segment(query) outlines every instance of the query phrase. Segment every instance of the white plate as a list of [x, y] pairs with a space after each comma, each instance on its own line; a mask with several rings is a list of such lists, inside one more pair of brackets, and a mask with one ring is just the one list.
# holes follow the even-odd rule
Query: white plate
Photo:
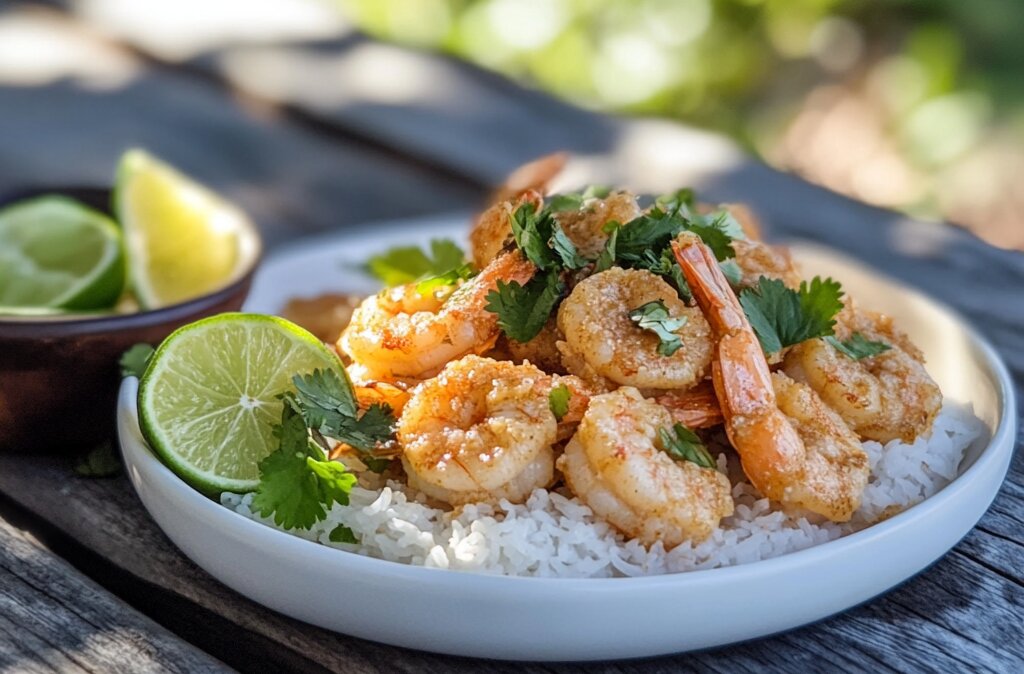
[[[958, 478], [934, 497], [870, 529], [806, 550], [748, 565], [656, 577], [582, 580], [496, 577], [408, 566], [351, 554], [303, 540], [246, 519], [193, 491], [158, 461], [139, 435], [136, 412], [137, 381], [128, 378], [121, 389], [118, 417], [122, 451], [130, 479], [153, 518], [179, 548], [209, 573], [249, 598], [292, 617], [358, 637], [427, 651], [491, 658], [531, 660], [595, 660], [649, 656], [703, 648], [754, 638], [809, 623], [861, 603], [918, 573], [954, 546], [976, 523], [992, 501], [1007, 471], [1017, 429], [1011, 378], [994, 350], [949, 310], [827, 250], [799, 247], [796, 252], [809, 273], [831, 274], [866, 305], [894, 314], [927, 355], [931, 372], [951, 399], [971, 401], [992, 435], [969, 448]], [[330, 290], [372, 291], [375, 285], [351, 270], [371, 253], [397, 243], [418, 243], [440, 236], [461, 236], [465, 219], [435, 219], [384, 225], [302, 243], [269, 258], [256, 278], [248, 309], [273, 313], [292, 295], [311, 295]]]

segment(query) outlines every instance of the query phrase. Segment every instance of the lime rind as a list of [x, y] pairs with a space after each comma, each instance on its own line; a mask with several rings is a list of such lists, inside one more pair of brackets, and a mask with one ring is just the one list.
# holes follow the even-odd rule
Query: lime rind
[[125, 254], [120, 230], [109, 217], [73, 199], [57, 195], [46, 195], [19, 202], [0, 211], [0, 268], [6, 268], [7, 279], [0, 297], [0, 304], [17, 307], [87, 311], [112, 307], [124, 291], [126, 272]]
[[254, 229], [246, 215], [236, 206], [166, 163], [139, 149], [125, 151], [117, 168], [112, 196], [112, 206], [124, 231], [129, 263], [129, 283], [143, 309], [152, 309], [179, 303], [214, 291], [230, 283], [248, 258], [245, 254], [247, 234]]
[[214, 497], [225, 491], [241, 493], [257, 488], [259, 462], [277, 446], [272, 430], [281, 420], [280, 394], [291, 389], [293, 375], [329, 367], [348, 378], [336, 355], [314, 336], [284, 319], [266, 315], [230, 313], [207, 318], [178, 329], [156, 351], [140, 384], [138, 401], [141, 432], [157, 455], [181, 478], [201, 492]]

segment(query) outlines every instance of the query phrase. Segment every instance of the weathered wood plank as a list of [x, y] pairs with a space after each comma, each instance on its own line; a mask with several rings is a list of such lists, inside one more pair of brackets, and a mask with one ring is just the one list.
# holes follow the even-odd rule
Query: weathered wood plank
[[216, 672], [229, 671], [226, 666], [186, 643], [107, 592], [48, 550], [31, 536], [0, 519], [0, 627], [0, 671], [11, 672]]

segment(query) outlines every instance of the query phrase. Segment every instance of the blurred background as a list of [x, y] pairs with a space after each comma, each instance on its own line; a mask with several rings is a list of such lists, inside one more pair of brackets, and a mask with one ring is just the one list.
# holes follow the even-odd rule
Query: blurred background
[[371, 35], [409, 45], [445, 51], [587, 107], [624, 114], [667, 117], [724, 133], [770, 164], [860, 200], [927, 218], [943, 218], [965, 225], [990, 242], [1006, 247], [1024, 247], [1024, 1], [1010, 0], [338, 0], [338, 10]]
[[[1000, 247], [1024, 249], [1024, 0], [245, 0], [180, 0], [158, 3], [136, 0], [0, 0], [0, 180], [105, 180], [123, 147], [142, 143], [194, 172], [257, 214], [264, 210], [302, 232], [382, 217], [383, 210], [333, 196], [339, 181], [373, 192], [392, 177], [395, 150], [424, 159], [385, 215], [398, 216], [470, 202], [465, 186], [448, 195], [438, 186], [453, 177], [481, 192], [519, 162], [560, 147], [623, 165], [651, 189], [679, 175], [658, 161], [692, 159], [698, 176], [741, 164], [726, 145], [663, 120], [723, 134], [764, 162], [861, 201], [902, 211], [921, 219], [950, 219]], [[646, 119], [627, 124], [577, 113], [451, 63], [461, 59], [591, 110]], [[332, 206], [313, 216], [309, 205], [332, 201]]]

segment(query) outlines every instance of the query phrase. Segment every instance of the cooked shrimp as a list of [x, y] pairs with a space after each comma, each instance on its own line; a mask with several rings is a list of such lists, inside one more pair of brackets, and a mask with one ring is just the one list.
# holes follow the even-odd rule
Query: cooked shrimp
[[554, 445], [557, 439], [557, 421], [549, 406], [549, 394], [555, 384], [551, 377], [532, 365], [519, 365], [473, 356], [466, 356], [447, 365], [438, 375], [415, 388], [398, 422], [397, 437], [403, 451], [402, 459], [410, 484], [428, 495], [453, 505], [505, 498], [514, 502], [524, 502], [534, 489], [550, 486], [554, 480]]
[[683, 391], [677, 390], [655, 392], [655, 400], [669, 411], [674, 421], [681, 423], [691, 429], [715, 427], [722, 424], [724, 420], [711, 380], [706, 380], [691, 388]]
[[[698, 308], [686, 306], [674, 289], [658, 276], [648, 271], [612, 268], [582, 280], [560, 306], [557, 317], [558, 325], [566, 339], [557, 343], [566, 368], [596, 388], [607, 390], [619, 385], [659, 389], [685, 389], [704, 379], [711, 357], [711, 333], [707, 322]], [[661, 299], [673, 318], [685, 317], [688, 321], [676, 332], [683, 346], [670, 356], [659, 355], [659, 337], [638, 327], [629, 316], [629, 312], [645, 304]]]
[[891, 348], [876, 356], [855, 360], [843, 355], [823, 339], [810, 340], [794, 346], [786, 356], [783, 366], [786, 373], [794, 379], [806, 383], [862, 437], [884, 443], [897, 438], [910, 443], [918, 436], [929, 431], [942, 404], [942, 393], [925, 369], [921, 352], [906, 336], [895, 328], [890, 317], [874, 312], [857, 309], [850, 304], [838, 316], [836, 331], [838, 339], [847, 339], [855, 332], [870, 340], [884, 342]]
[[849, 520], [858, 506], [869, 475], [868, 459], [856, 436], [836, 413], [819, 398], [811, 388], [782, 374], [772, 375], [758, 340], [710, 249], [688, 237], [680, 237], [672, 246], [695, 298], [707, 316], [716, 338], [715, 354], [712, 364], [712, 378], [724, 418], [728, 437], [740, 456], [744, 471], [755, 487], [771, 500], [803, 508], [840, 522]]
[[722, 473], [687, 461], [674, 461], [660, 446], [659, 429], [672, 427], [672, 420], [667, 411], [658, 404], [643, 398], [639, 391], [631, 387], [623, 388], [592, 398], [578, 430], [557, 463], [571, 491], [594, 511], [628, 536], [649, 545], [661, 540], [666, 548], [671, 548], [687, 540], [702, 541], [716, 528], [721, 518], [733, 512], [730, 483]]
[[742, 275], [739, 285], [743, 287], [757, 286], [760, 276], [781, 280], [786, 286], [794, 289], [799, 287], [801, 280], [801, 276], [790, 255], [786, 248], [772, 245], [760, 241], [736, 239], [731, 243], [735, 253], [735, 260], [741, 271]]
[[512, 237], [511, 218], [517, 209], [524, 204], [531, 204], [537, 212], [543, 207], [543, 198], [541, 193], [535, 190], [528, 190], [523, 193], [506, 200], [496, 202], [476, 218], [470, 232], [471, 258], [476, 267], [482, 269], [495, 260]]
[[603, 229], [612, 221], [623, 225], [642, 214], [634, 194], [619, 190], [602, 199], [596, 198], [587, 200], [579, 210], [571, 211], [563, 211], [553, 215], [582, 255], [591, 259], [595, 258], [602, 252], [610, 234]]
[[481, 353], [492, 347], [498, 333], [497, 316], [486, 310], [486, 295], [496, 288], [497, 280], [525, 283], [535, 274], [535, 268], [515, 250], [501, 255], [477, 276], [467, 281], [446, 299], [434, 294], [420, 294], [413, 283], [386, 290], [365, 300], [355, 311], [351, 321], [338, 342], [339, 349], [364, 368], [372, 379], [388, 379], [398, 377], [427, 377], [437, 372], [448, 362], [469, 353]]
[[517, 362], [528, 361], [539, 367], [546, 372], [562, 374], [566, 371], [562, 363], [556, 343], [564, 338], [555, 320], [551, 318], [535, 337], [527, 342], [519, 342], [511, 339], [507, 340], [506, 348], [511, 359]]
[[564, 152], [557, 152], [539, 158], [518, 167], [507, 176], [504, 182], [496, 191], [491, 200], [494, 203], [512, 199], [530, 190], [535, 190], [543, 194], [548, 191], [548, 186], [551, 182], [563, 169], [568, 160], [568, 154]]

